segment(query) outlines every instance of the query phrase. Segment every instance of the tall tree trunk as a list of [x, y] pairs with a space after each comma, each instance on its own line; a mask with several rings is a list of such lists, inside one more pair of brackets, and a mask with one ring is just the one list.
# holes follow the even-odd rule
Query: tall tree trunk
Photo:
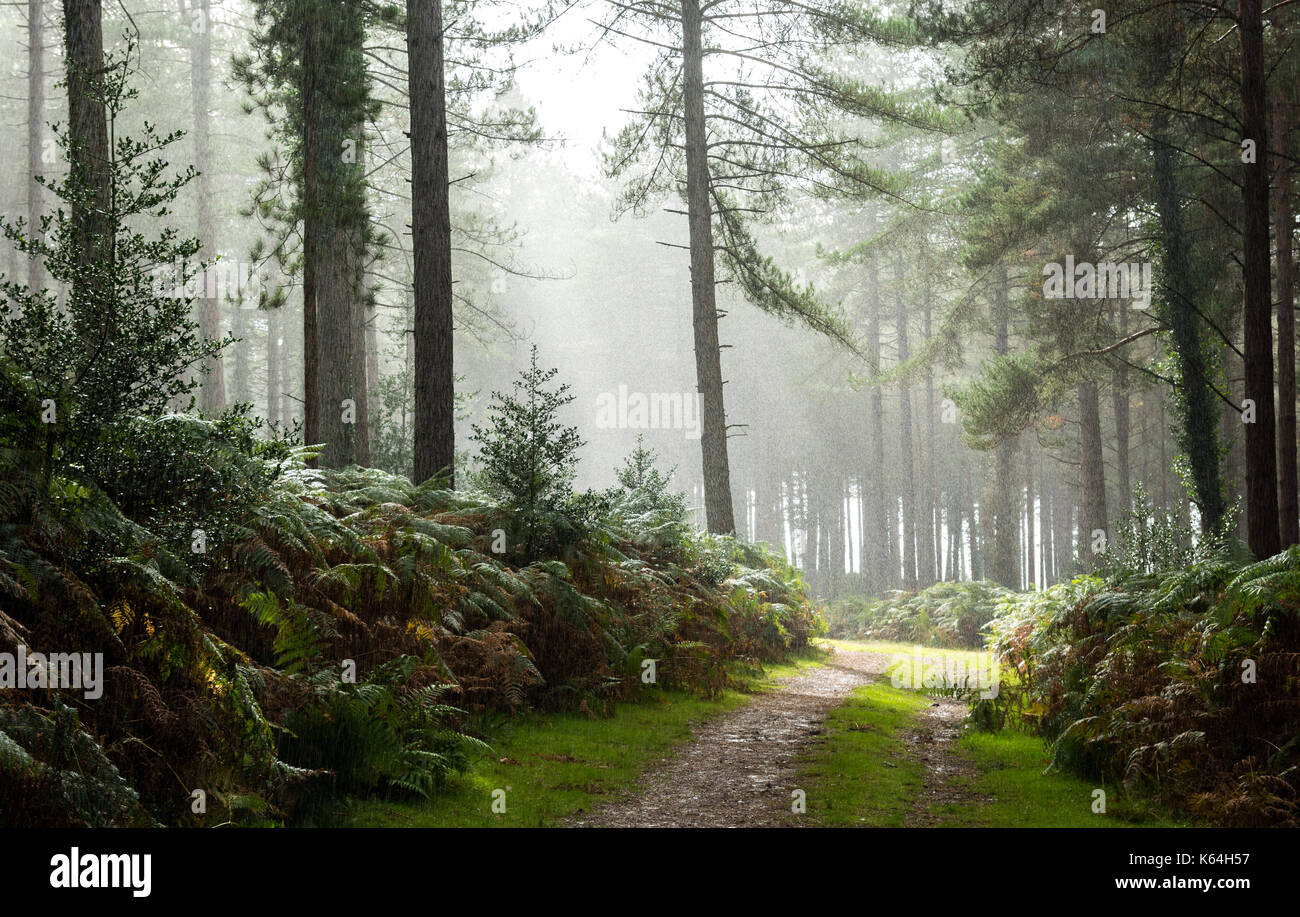
[[1294, 216], [1291, 203], [1291, 168], [1289, 153], [1290, 108], [1285, 93], [1279, 90], [1275, 95], [1273, 112], [1275, 159], [1277, 170], [1274, 187], [1274, 212], [1276, 241], [1277, 307], [1278, 416], [1277, 421], [1279, 528], [1282, 548], [1300, 543], [1300, 499], [1297, 492], [1297, 448], [1294, 266], [1293, 251]]
[[729, 533], [735, 530], [731, 496], [723, 384], [720, 355], [711, 210], [711, 192], [704, 101], [701, 7], [699, 0], [682, 0], [685, 144], [694, 344], [698, 387], [703, 401], [701, 441], [706, 518], [710, 533]]
[[[215, 222], [212, 206], [212, 172], [210, 133], [211, 49], [210, 17], [210, 0], [189, 0], [188, 17], [185, 4], [182, 0], [181, 11], [190, 28], [190, 91], [194, 122], [193, 137], [194, 162], [197, 172], [197, 212], [198, 236], [202, 246], [197, 256], [204, 262], [211, 262], [215, 256]], [[200, 388], [200, 409], [209, 416], [225, 411], [227, 401], [222, 358], [218, 355], [206, 358]], [[203, 339], [214, 340], [221, 338], [220, 290], [205, 281], [204, 290], [197, 303], [199, 331]]]
[[[27, 152], [28, 164], [27, 187], [27, 212], [29, 231], [33, 236], [40, 237], [41, 217], [43, 210], [43, 187], [35, 178], [44, 172], [42, 157], [44, 133], [44, 100], [45, 96], [44, 51], [44, 0], [28, 0], [28, 61]], [[39, 257], [29, 257], [27, 282], [32, 291], [43, 290], [46, 279], [43, 261]]]
[[[996, 447], [992, 500], [986, 530], [992, 533], [991, 575], [997, 582], [1010, 589], [1019, 587], [1019, 514], [1013, 494], [1016, 476], [1014, 469], [1015, 441], [1011, 438], [1003, 438]], [[1000, 356], [1009, 353], [1009, 312], [1006, 268], [999, 266], [995, 294], [995, 353]]]
[[[870, 430], [872, 453], [872, 470], [864, 476], [869, 483], [870, 510], [865, 518], [871, 520], [870, 531], [872, 562], [870, 573], [873, 591], [879, 594], [892, 587], [897, 575], [892, 572], [894, 551], [892, 536], [893, 527], [885, 476], [884, 407], [882, 386], [874, 385], [870, 394]], [[877, 263], [873, 258], [868, 266], [869, 306], [867, 341], [873, 372], [879, 371], [881, 352], [880, 330], [881, 318], [881, 298]]]
[[[354, 394], [353, 357], [353, 329], [356, 298], [355, 274], [351, 268], [355, 256], [354, 241], [348, 228], [336, 225], [329, 227], [318, 268], [317, 295], [317, 314], [320, 399], [320, 430], [325, 446], [320, 457], [325, 467], [342, 467], [356, 463], [356, 401]], [[338, 146], [342, 147], [342, 133]]]
[[[899, 394], [900, 468], [902, 475], [900, 496], [902, 507], [900, 527], [903, 544], [903, 582], [906, 589], [917, 588], [916, 506], [913, 441], [910, 390], [906, 382], [900, 384]], [[903, 294], [904, 278], [904, 262], [901, 254], [896, 264], [896, 332], [899, 364], [905, 363], [910, 357], [907, 316]]]
[[450, 183], [447, 141], [443, 27], [441, 0], [407, 0], [407, 26], [411, 115], [415, 332], [415, 483], [445, 473], [450, 486], [454, 484], [455, 445], [454, 334], [449, 196]]
[[1237, 24], [1241, 42], [1241, 96], [1243, 137], [1256, 143], [1256, 162], [1243, 164], [1242, 198], [1243, 206], [1242, 251], [1244, 293], [1243, 306], [1245, 397], [1255, 403], [1255, 422], [1246, 424], [1245, 439], [1247, 522], [1249, 547], [1259, 558], [1272, 556], [1280, 550], [1274, 389], [1270, 257], [1270, 210], [1267, 106], [1261, 0], [1237, 0]]
[[1179, 441], [1187, 455], [1204, 533], [1215, 531], [1222, 526], [1226, 509], [1222, 489], [1215, 421], [1214, 399], [1207, 370], [1207, 349], [1203, 341], [1196, 301], [1199, 292], [1194, 288], [1190, 250], [1176, 174], [1176, 149], [1170, 138], [1169, 117], [1162, 112], [1153, 117], [1153, 166], [1164, 263], [1163, 277], [1167, 286], [1163, 293], [1182, 383], [1181, 389], [1182, 411]]
[[[71, 220], [81, 264], [111, 260], [113, 245], [106, 216], [111, 206], [109, 158], [110, 154], [102, 85], [104, 74], [101, 0], [63, 0], [69, 116], [69, 136], [77, 155], [70, 168], [84, 183], [89, 192], [88, 197], [72, 202]], [[73, 295], [83, 295], [90, 292], [73, 290]]]
[[[350, 364], [351, 396], [355, 403], [354, 442], [354, 461], [359, 465], [368, 467], [371, 463], [370, 436], [370, 395], [368, 383], [366, 321], [370, 310], [367, 286], [368, 270], [364, 227], [352, 227], [349, 232], [349, 245], [354, 273], [352, 280], [354, 295], [350, 296], [351, 340]], [[358, 165], [364, 175], [365, 146], [364, 125], [358, 125], [356, 156]]]
[[1080, 408], [1079, 460], [1080, 476], [1080, 499], [1079, 504], [1080, 530], [1080, 555], [1086, 569], [1093, 569], [1101, 558], [1092, 549], [1098, 532], [1105, 534], [1109, 550], [1104, 469], [1098, 390], [1096, 384], [1090, 381], [1081, 381], [1077, 389]]
[[[321, 442], [318, 313], [318, 265], [322, 255], [321, 230], [323, 219], [318, 203], [320, 196], [320, 114], [323, 102], [319, 71], [324, 60], [324, 51], [319, 17], [313, 8], [307, 12], [303, 26], [301, 61], [301, 101], [303, 112], [303, 175], [302, 179], [303, 263], [303, 431], [305, 444], [315, 445]], [[315, 458], [308, 464], [317, 465]]]
[[327, 467], [341, 467], [357, 463], [358, 422], [365, 408], [365, 394], [356, 390], [354, 333], [368, 233], [369, 216], [357, 138], [366, 115], [369, 76], [365, 64], [365, 21], [362, 0], [334, 0], [317, 4], [313, 19], [322, 22], [327, 40], [322, 42], [326, 70], [312, 69], [318, 78], [315, 135], [319, 184], [317, 198], [307, 205], [317, 210], [315, 283], [320, 437], [324, 445], [320, 462]]

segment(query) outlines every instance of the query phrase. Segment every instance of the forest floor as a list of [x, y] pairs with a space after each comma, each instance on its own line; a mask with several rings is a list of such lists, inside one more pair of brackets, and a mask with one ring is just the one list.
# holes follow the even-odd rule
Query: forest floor
[[[970, 708], [964, 701], [893, 686], [890, 676], [894, 665], [910, 665], [910, 646], [826, 640], [827, 655], [820, 666], [777, 680], [775, 691], [758, 696], [743, 707], [692, 724], [692, 740], [649, 767], [637, 785], [558, 823], [575, 827], [899, 827], [1016, 826], [1079, 827], [1176, 826], [1180, 823], [1128, 806], [1116, 787], [1105, 787], [1111, 798], [1110, 814], [1094, 811], [1094, 784], [1061, 773], [1044, 773], [1051, 757], [1042, 739], [1009, 729], [993, 734], [969, 733], [962, 727]], [[971, 656], [970, 651], [925, 649], [926, 656]]]
[[[357, 826], [786, 827], [1072, 827], [1175, 826], [1179, 823], [1126, 804], [1121, 788], [1107, 786], [1109, 813], [1093, 811], [1094, 784], [1047, 770], [1051, 755], [1041, 738], [1008, 728], [994, 734], [964, 731], [965, 703], [890, 684], [894, 664], [908, 665], [914, 648], [896, 644], [823, 641], [821, 649], [755, 675], [746, 694], [732, 689], [714, 700], [667, 691], [618, 707], [613, 717], [574, 713], [531, 716], [502, 724], [492, 741], [493, 751], [428, 801], [366, 800], [355, 806], [348, 821]], [[970, 651], [925, 649], [924, 654], [959, 656]]]
[[836, 653], [823, 664], [797, 676], [779, 679], [780, 690], [762, 695], [736, 711], [702, 721], [693, 727], [693, 741], [649, 775], [636, 790], [564, 822], [573, 827], [766, 827], [791, 825], [797, 758], [823, 729], [828, 715], [854, 689], [884, 674], [892, 660], [881, 652]]

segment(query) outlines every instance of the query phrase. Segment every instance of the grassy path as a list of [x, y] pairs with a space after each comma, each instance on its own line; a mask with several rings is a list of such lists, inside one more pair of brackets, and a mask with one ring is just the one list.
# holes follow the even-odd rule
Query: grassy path
[[[1181, 824], [1141, 811], [1125, 801], [1121, 787], [1096, 785], [1068, 775], [1045, 772], [1051, 756], [1041, 739], [1008, 729], [995, 734], [962, 731], [966, 705], [919, 691], [895, 687], [887, 676], [855, 691], [828, 719], [827, 730], [806, 748], [797, 765], [797, 778], [807, 791], [807, 813], [800, 823], [812, 826], [991, 827], [1172, 827]], [[907, 684], [907, 665], [913, 648], [900, 645], [830, 641], [838, 655], [888, 652], [903, 659], [902, 681]], [[963, 651], [925, 649], [926, 658], [974, 656]], [[1096, 789], [1106, 792], [1106, 812], [1095, 811]]]
[[[1043, 773], [1050, 759], [1040, 739], [1008, 730], [993, 735], [963, 731], [966, 704], [892, 684], [888, 673], [901, 656], [905, 686], [914, 648], [893, 644], [826, 641], [827, 649], [757, 676], [752, 695], [734, 691], [710, 700], [662, 690], [601, 719], [581, 714], [539, 715], [504, 722], [495, 732], [491, 753], [429, 801], [368, 800], [357, 804], [346, 820], [358, 826], [486, 827], [491, 826], [605, 826], [1072, 827], [1176, 824], [1138, 813], [1124, 803], [1120, 788], [1095, 786], [1070, 776]], [[925, 656], [972, 661], [973, 652], [926, 649]], [[1107, 812], [1094, 812], [1094, 790], [1107, 792]]]
[[888, 661], [882, 654], [838, 654], [818, 667], [784, 680], [779, 690], [762, 696], [734, 712], [702, 722], [694, 730], [693, 741], [681, 748], [678, 756], [651, 772], [635, 790], [567, 822], [570, 826], [625, 827], [773, 827], [788, 824], [799, 788], [794, 781], [796, 759], [814, 737], [824, 730], [826, 717], [854, 688], [883, 673]]
[[535, 715], [506, 721], [492, 733], [492, 753], [477, 760], [470, 774], [452, 779], [435, 798], [425, 801], [370, 799], [357, 803], [345, 821], [361, 827], [539, 827], [560, 825], [632, 792], [643, 777], [668, 766], [685, 751], [703, 726], [734, 714], [780, 690], [784, 683], [818, 669], [826, 658], [820, 651], [760, 673], [744, 673], [754, 695], [731, 690], [712, 701], [678, 692], [649, 690], [639, 703], [618, 705], [613, 717], [593, 717], [578, 713]]

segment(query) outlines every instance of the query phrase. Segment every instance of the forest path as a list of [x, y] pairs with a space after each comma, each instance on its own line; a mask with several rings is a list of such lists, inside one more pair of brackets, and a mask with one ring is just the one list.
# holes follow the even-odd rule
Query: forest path
[[930, 707], [919, 716], [906, 737], [907, 752], [924, 766], [923, 786], [904, 822], [904, 827], [930, 827], [942, 824], [944, 820], [930, 810], [932, 806], [975, 806], [987, 803], [988, 799], [976, 795], [953, 782], [952, 777], [977, 777], [979, 772], [972, 762], [955, 754], [953, 747], [961, 732], [962, 724], [970, 709], [965, 702], [949, 697], [930, 698]]
[[578, 813], [564, 823], [573, 827], [771, 827], [791, 825], [791, 807], [796, 757], [821, 730], [828, 713], [854, 689], [884, 674], [892, 659], [882, 652], [836, 652], [823, 664], [797, 676], [778, 680], [780, 690], [759, 696], [740, 710], [704, 721], [694, 728], [694, 741], [649, 774], [635, 792], [589, 812]]

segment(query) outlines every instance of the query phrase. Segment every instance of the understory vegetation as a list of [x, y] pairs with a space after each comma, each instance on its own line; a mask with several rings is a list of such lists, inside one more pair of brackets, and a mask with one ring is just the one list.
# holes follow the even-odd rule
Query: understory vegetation
[[1045, 590], [1006, 598], [1004, 613], [993, 622], [993, 648], [1002, 658], [1004, 681], [998, 698], [976, 703], [973, 721], [989, 729], [1009, 723], [1033, 730], [1051, 742], [1054, 766], [1085, 777], [1122, 784], [1131, 797], [1148, 799], [1205, 822], [1225, 826], [1300, 826], [1300, 550], [1294, 547], [1270, 559], [1250, 564], [1227, 557], [1205, 559], [1175, 572], [1080, 577]]
[[[257, 425], [235, 410], [215, 422], [187, 414], [121, 418], [96, 440], [105, 458], [55, 469], [47, 491], [29, 450], [6, 448], [0, 456], [0, 651], [103, 653], [103, 697], [49, 687], [0, 689], [0, 822], [8, 826], [322, 823], [332, 821], [345, 797], [372, 795], [427, 797], [452, 773], [464, 770], [490, 737], [469, 725], [475, 713], [578, 709], [599, 716], [649, 685], [714, 697], [731, 683], [730, 664], [776, 661], [805, 646], [823, 628], [795, 570], [765, 550], [690, 529], [683, 500], [661, 489], [666, 480], [647, 450], [637, 449], [612, 490], [574, 495], [562, 471], [578, 444], [572, 438], [530, 470], [518, 456], [548, 454], [516, 449], [509, 477], [488, 461], [473, 488], [452, 491], [370, 469], [315, 470], [307, 466], [313, 450], [256, 436]], [[556, 432], [524, 408], [525, 426], [553, 439]], [[484, 443], [499, 442], [501, 425], [482, 431]], [[517, 420], [520, 401], [502, 399]], [[528, 491], [524, 512], [516, 485]]]
[[1000, 685], [996, 698], [972, 698], [971, 725], [982, 731], [1040, 736], [1048, 744], [1051, 769], [1120, 789], [1128, 805], [1147, 805], [1204, 823], [1229, 826], [1300, 826], [1300, 549], [1293, 547], [1265, 561], [1253, 561], [1243, 545], [1224, 534], [1195, 540], [1171, 515], [1154, 509], [1139, 484], [1134, 508], [1117, 528], [1115, 540], [1094, 572], [1040, 591], [1012, 592], [989, 582], [942, 583], [918, 592], [894, 592], [882, 599], [848, 599], [833, 603], [828, 610], [830, 636], [946, 648], [986, 647], [1000, 659]]
[[1011, 593], [997, 584], [987, 581], [941, 582], [918, 592], [896, 590], [881, 598], [851, 597], [832, 602], [826, 610], [831, 636], [842, 639], [875, 640], [916, 643], [929, 646], [953, 648], [975, 648], [984, 646], [987, 638], [985, 628], [997, 614], [1000, 600]]

